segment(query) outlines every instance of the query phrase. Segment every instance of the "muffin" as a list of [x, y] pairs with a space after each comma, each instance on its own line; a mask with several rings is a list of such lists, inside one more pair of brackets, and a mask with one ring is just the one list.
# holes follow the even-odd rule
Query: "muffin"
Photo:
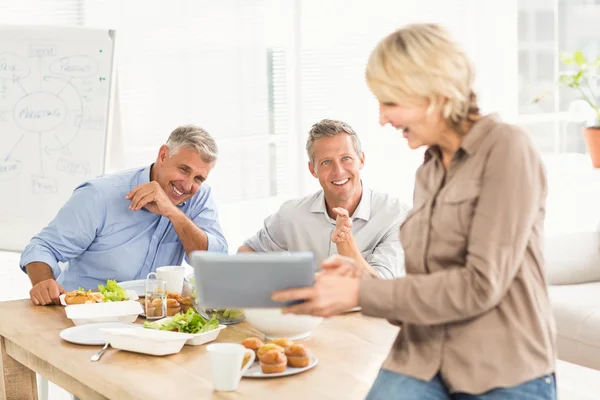
[[287, 363], [287, 359], [283, 352], [276, 350], [269, 350], [262, 355], [260, 362], [261, 368], [263, 373], [268, 374], [275, 373], [279, 373], [285, 371]]
[[271, 343], [264, 345], [258, 349], [257, 354], [259, 360], [261, 359], [263, 355], [269, 351], [275, 350], [283, 354], [284, 354], [284, 349], [281, 347], [275, 344]]
[[303, 344], [294, 344], [285, 349], [285, 353], [289, 367], [299, 368], [308, 367], [310, 360], [309, 354], [306, 348]]
[[170, 299], [167, 299], [167, 306], [166, 313], [167, 317], [171, 317], [175, 315], [180, 312], [181, 312], [181, 307], [180, 303], [176, 300], [172, 298], [168, 298]]
[[258, 351], [264, 344], [259, 338], [255, 337], [251, 337], [243, 340], [241, 343], [245, 348], [249, 349], [254, 351], [256, 355], [258, 361]]
[[270, 343], [273, 343], [285, 349], [289, 347], [294, 344], [290, 339], [284, 338], [278, 338], [270, 341]]

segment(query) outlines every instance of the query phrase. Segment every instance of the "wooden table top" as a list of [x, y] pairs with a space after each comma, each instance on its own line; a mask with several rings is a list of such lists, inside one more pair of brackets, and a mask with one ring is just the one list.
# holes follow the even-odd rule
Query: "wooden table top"
[[[141, 399], [146, 400], [176, 398], [218, 398], [255, 399], [284, 398], [363, 399], [371, 386], [385, 357], [399, 329], [382, 320], [365, 317], [358, 313], [352, 313], [324, 320], [313, 332], [311, 336], [297, 343], [304, 343], [319, 360], [318, 365], [312, 369], [297, 375], [267, 379], [243, 378], [236, 392], [213, 392], [210, 377], [210, 366], [205, 346], [185, 346], [179, 354], [158, 357], [110, 349], [103, 356], [99, 362], [93, 363], [88, 358], [101, 347], [71, 344], [59, 338], [60, 331], [74, 325], [66, 318], [63, 306], [33, 306], [29, 300], [0, 302], [0, 334], [42, 360], [109, 399]], [[239, 342], [248, 336], [262, 336], [246, 322], [229, 326], [221, 332], [216, 342]]]
[[[74, 325], [66, 318], [63, 306], [35, 307], [28, 299], [0, 303], [0, 335], [12, 342], [10, 350], [24, 359], [31, 369], [36, 370], [38, 365], [49, 364], [40, 369], [52, 381], [60, 375], [57, 382], [81, 387], [99, 394], [93, 398], [145, 400], [178, 398], [293, 399], [364, 399], [370, 388], [399, 330], [384, 320], [365, 317], [357, 312], [324, 320], [307, 339], [301, 340], [320, 361], [316, 367], [303, 373], [286, 377], [265, 379], [243, 378], [236, 392], [213, 392], [210, 378], [210, 366], [205, 346], [184, 346], [181, 352], [174, 355], [158, 357], [109, 349], [99, 362], [93, 363], [88, 359], [101, 347], [77, 345], [62, 340], [59, 336], [60, 331]], [[557, 376], [559, 399], [572, 400], [594, 400], [600, 392], [600, 372], [558, 360], [557, 365]], [[247, 337], [261, 335], [247, 323], [229, 326], [221, 332], [216, 342], [238, 342]], [[69, 380], [65, 383], [65, 374]]]

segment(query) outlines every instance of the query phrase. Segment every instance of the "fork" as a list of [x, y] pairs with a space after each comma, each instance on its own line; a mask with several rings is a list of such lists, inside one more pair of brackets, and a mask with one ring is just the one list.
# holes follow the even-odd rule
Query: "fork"
[[99, 351], [93, 355], [91, 356], [90, 360], [93, 362], [97, 362], [107, 349], [109, 345], [109, 342], [106, 342], [103, 348]]

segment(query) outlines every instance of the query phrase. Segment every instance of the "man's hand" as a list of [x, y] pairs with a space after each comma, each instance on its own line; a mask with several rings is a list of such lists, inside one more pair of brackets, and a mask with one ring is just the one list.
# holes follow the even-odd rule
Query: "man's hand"
[[333, 275], [345, 277], [361, 278], [369, 275], [365, 268], [360, 266], [351, 258], [339, 255], [336, 254], [326, 259], [321, 265], [322, 268], [319, 275]]
[[151, 181], [151, 182], [139, 185], [126, 195], [126, 200], [130, 200], [130, 210], [140, 210], [143, 206], [149, 211], [155, 214], [168, 217], [168, 216], [178, 209], [156, 181]]
[[331, 210], [336, 214], [336, 226], [334, 230], [331, 235], [331, 241], [336, 244], [341, 243], [347, 241], [352, 234], [352, 221], [347, 210], [340, 207], [336, 207]]
[[53, 279], [46, 279], [36, 284], [29, 292], [31, 301], [36, 305], [60, 304], [60, 295], [66, 293], [66, 290]]

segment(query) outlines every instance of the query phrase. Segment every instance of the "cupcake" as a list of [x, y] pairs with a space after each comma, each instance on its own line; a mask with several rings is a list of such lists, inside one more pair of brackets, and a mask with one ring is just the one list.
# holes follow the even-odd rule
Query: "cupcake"
[[284, 338], [278, 338], [270, 341], [270, 343], [276, 344], [277, 345], [285, 349], [289, 347], [294, 344], [290, 339]]
[[282, 347], [272, 343], [270, 343], [264, 345], [258, 349], [257, 354], [257, 355], [260, 361], [263, 355], [269, 351], [275, 350], [283, 354], [284, 354], [284, 350]]
[[269, 350], [262, 355], [260, 362], [261, 368], [263, 373], [268, 374], [275, 373], [279, 373], [285, 371], [287, 363], [287, 359], [284, 353], [280, 351], [276, 350]]
[[303, 344], [294, 344], [285, 349], [285, 353], [287, 360], [289, 367], [300, 368], [307, 367], [310, 361], [309, 354], [306, 348]]
[[245, 348], [252, 350], [256, 353], [257, 359], [258, 361], [258, 351], [264, 344], [259, 338], [255, 337], [251, 337], [243, 340], [241, 343]]

